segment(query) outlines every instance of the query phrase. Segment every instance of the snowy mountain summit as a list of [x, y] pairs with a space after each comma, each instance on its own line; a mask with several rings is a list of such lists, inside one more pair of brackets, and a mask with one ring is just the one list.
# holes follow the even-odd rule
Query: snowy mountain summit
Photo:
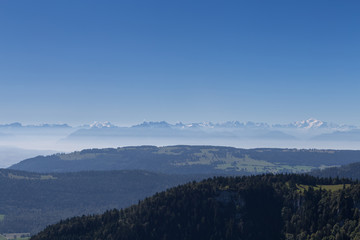
[[287, 129], [285, 128], [294, 129], [309, 129], [307, 130], [316, 129], [320, 129], [339, 130], [346, 130], [358, 128], [356, 126], [348, 125], [342, 125], [334, 123], [330, 123], [313, 118], [310, 118], [310, 119], [299, 121], [294, 122], [289, 124], [275, 124], [271, 126], [274, 128], [278, 128]]
[[116, 127], [116, 126], [107, 121], [105, 122], [98, 122], [96, 121], [90, 125], [90, 128], [111, 128]]
[[204, 129], [202, 130], [210, 129], [208, 130], [215, 129], [253, 129], [299, 129], [309, 130], [314, 129], [345, 130], [357, 128], [358, 127], [347, 125], [341, 125], [333, 123], [329, 123], [324, 121], [318, 120], [314, 118], [310, 118], [310, 119], [298, 121], [286, 124], [275, 124], [271, 125], [267, 123], [259, 122], [255, 122], [247, 121], [249, 122], [230, 121], [217, 123], [209, 122], [199, 122], [185, 123], [179, 122], [175, 124], [172, 124], [165, 121], [155, 122], [144, 122], [140, 124], [131, 126], [137, 128], [162, 128], [185, 129]]
[[314, 128], [324, 128], [329, 127], [329, 124], [326, 122], [321, 121], [313, 118], [311, 118], [307, 120], [297, 121], [292, 124], [292, 125], [297, 128], [303, 128], [307, 129]]

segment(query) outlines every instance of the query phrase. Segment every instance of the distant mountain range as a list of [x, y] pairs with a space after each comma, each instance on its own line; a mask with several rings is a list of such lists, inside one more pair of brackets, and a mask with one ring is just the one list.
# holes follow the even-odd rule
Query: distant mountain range
[[[165, 121], [153, 122], [146, 122], [128, 127], [123, 127], [117, 126], [108, 122], [96, 122], [90, 125], [83, 126], [70, 134], [64, 139], [74, 141], [88, 139], [96, 141], [106, 138], [117, 138], [140, 137], [190, 139], [236, 139], [240, 140], [283, 141], [296, 140], [327, 141], [360, 141], [360, 128], [350, 125], [342, 125], [329, 123], [314, 119], [310, 119], [286, 124], [274, 124], [272, 125], [265, 123], [230, 121], [221, 123], [204, 122], [200, 123], [181, 123], [171, 124]], [[218, 145], [218, 143], [200, 143], [204, 144]], [[338, 139], [338, 135], [343, 136]]]
[[169, 123], [165, 121], [144, 121], [143, 123], [137, 124], [127, 127], [122, 127], [115, 125], [108, 121], [102, 122], [94, 122], [91, 124], [74, 127], [67, 124], [51, 124], [47, 123], [36, 125], [24, 125], [18, 122], [11, 123], [7, 124], [0, 124], [0, 129], [3, 128], [74, 128], [78, 129], [101, 128], [163, 128], [186, 129], [225, 129], [229, 128], [236, 129], [241, 129], [248, 128], [252, 129], [256, 128], [261, 129], [282, 129], [286, 128], [295, 129], [336, 129], [340, 130], [358, 129], [359, 127], [351, 125], [340, 124], [330, 123], [311, 118], [306, 120], [298, 121], [286, 124], [271, 124], [260, 122], [254, 122], [250, 121], [246, 122], [234, 121], [229, 121], [217, 123], [210, 122], [206, 122], [184, 123], [180, 122], [173, 124]]
[[18, 122], [13, 122], [15, 123], [5, 124], [0, 124], [0, 128], [70, 128], [72, 127], [67, 124], [50, 124], [44, 123], [46, 124], [32, 125], [24, 125]]
[[[219, 123], [208, 122], [192, 123], [186, 123], [178, 122], [180, 123], [171, 124], [165, 121], [151, 122], [153, 121], [148, 122], [146, 121], [140, 124], [134, 125], [129, 128], [164, 128], [187, 129], [228, 129], [226, 128], [235, 129], [241, 129], [248, 128], [252, 129], [256, 128], [261, 129], [282, 129], [286, 128], [295, 129], [333, 129], [342, 130], [355, 129], [358, 127], [351, 125], [343, 125], [332, 123], [330, 123], [311, 118], [307, 120], [299, 121], [287, 124], [273, 124], [253, 122], [250, 121], [246, 122], [234, 121], [230, 121]], [[109, 122], [95, 122], [89, 126], [88, 124], [89, 128], [117, 128], [119, 127]]]
[[71, 126], [67, 124], [54, 124], [24, 125], [20, 123], [0, 124], [0, 146], [14, 147], [18, 148], [50, 150], [65, 152], [88, 148], [100, 148], [124, 146], [151, 145], [163, 146], [170, 145], [217, 145], [250, 148], [266, 147], [271, 148], [307, 148], [330, 149], [360, 149], [360, 127], [349, 125], [330, 123], [314, 119], [310, 119], [286, 124], [273, 124], [253, 122], [228, 121], [219, 123], [209, 122], [181, 123], [169, 123], [165, 121], [147, 121], [130, 126], [119, 126], [110, 122], [99, 122], [78, 126]]

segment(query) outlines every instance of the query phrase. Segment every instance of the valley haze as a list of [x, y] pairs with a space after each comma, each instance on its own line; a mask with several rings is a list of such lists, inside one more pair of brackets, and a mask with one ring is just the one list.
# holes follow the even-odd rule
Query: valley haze
[[67, 124], [50, 124], [26, 125], [19, 123], [0, 124], [0, 167], [8, 167], [24, 159], [40, 155], [46, 155], [58, 152], [68, 152], [92, 148], [101, 148], [146, 145], [160, 146], [179, 145], [204, 145], [227, 146], [241, 148], [302, 148], [307, 149], [311, 148], [324, 149], [360, 149], [360, 127], [352, 125], [330, 123], [311, 118], [310, 119], [284, 124], [274, 124], [251, 122], [230, 121], [217, 123], [213, 122], [178, 123], [169, 123], [165, 121], [148, 121], [130, 126], [118, 126], [109, 122], [96, 122], [79, 126], [71, 126]]

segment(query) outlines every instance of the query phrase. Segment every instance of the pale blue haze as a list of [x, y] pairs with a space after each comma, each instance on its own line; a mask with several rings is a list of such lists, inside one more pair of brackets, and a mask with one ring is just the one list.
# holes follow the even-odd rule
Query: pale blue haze
[[135, 124], [144, 121], [192, 122], [207, 121], [218, 122], [232, 120], [277, 123], [286, 123], [313, 117], [324, 121], [359, 125], [360, 119], [360, 1], [354, 1], [295, 0], [273, 1], [168, 1], [92, 1], [86, 0], [28, 1], [0, 0], [0, 123], [19, 122], [33, 124], [47, 122], [54, 123], [65, 122], [73, 125], [98, 121], [110, 121], [119, 125]]

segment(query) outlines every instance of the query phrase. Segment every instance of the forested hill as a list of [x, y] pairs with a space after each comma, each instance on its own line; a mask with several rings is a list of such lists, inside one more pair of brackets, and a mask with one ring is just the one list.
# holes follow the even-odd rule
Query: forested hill
[[171, 187], [194, 180], [201, 180], [203, 176], [194, 176], [188, 175], [184, 176], [160, 174], [137, 170], [129, 171], [79, 172], [75, 173], [56, 173], [46, 174], [32, 173], [12, 170], [0, 169], [0, 233], [9, 232], [29, 232], [33, 234], [38, 232], [48, 225], [55, 223], [65, 218], [87, 214], [102, 213], [108, 209], [119, 208], [124, 208], [136, 203], [140, 200], [153, 194]]
[[78, 217], [62, 221], [55, 225], [49, 226], [31, 240], [90, 240], [94, 239], [121, 240], [157, 240], [161, 239], [184, 240], [202, 240], [237, 239], [258, 240], [262, 239], [273, 240], [318, 239], [331, 240], [360, 239], [360, 186], [347, 180], [331, 179], [318, 179], [310, 176], [290, 175], [260, 175], [249, 177], [220, 177], [203, 181], [199, 183], [190, 183], [154, 195], [125, 210], [112, 210], [100, 215]]
[[316, 170], [311, 172], [312, 175], [322, 177], [332, 177], [349, 178], [356, 179], [360, 180], [360, 163], [351, 163], [353, 164], [349, 164], [342, 166], [338, 167], [334, 167], [328, 168], [321, 170]]
[[98, 170], [112, 170], [139, 169], [149, 171], [168, 173], [185, 174], [211, 173], [212, 174], [240, 174], [245, 175], [267, 173], [281, 173], [285, 172], [294, 173], [298, 173], [307, 172], [320, 167], [342, 165], [360, 161], [360, 151], [340, 150], [322, 150], [274, 149], [243, 149], [227, 147], [209, 146], [170, 146], [166, 147], [144, 146], [137, 147], [129, 147], [101, 149], [91, 149], [65, 154], [57, 154], [49, 156], [40, 156], [26, 160], [14, 165], [9, 169], [37, 172], [68, 172]]

